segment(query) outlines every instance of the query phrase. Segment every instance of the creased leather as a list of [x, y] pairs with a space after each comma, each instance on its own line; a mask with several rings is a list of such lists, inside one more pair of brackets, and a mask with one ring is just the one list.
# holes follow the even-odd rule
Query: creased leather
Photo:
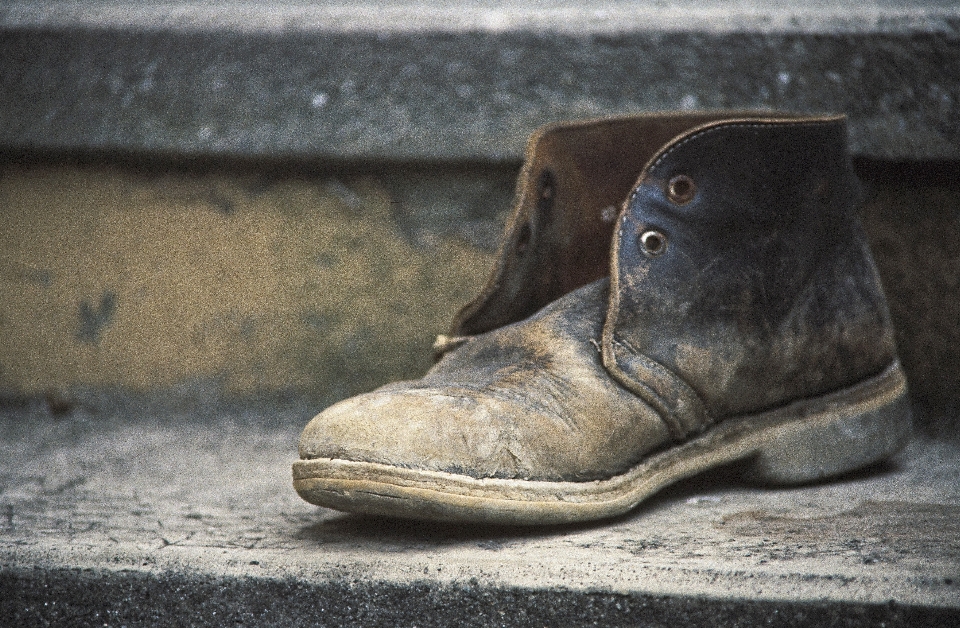
[[[878, 374], [896, 360], [891, 322], [877, 274], [856, 214], [857, 186], [847, 154], [844, 118], [725, 113], [656, 115], [557, 125], [534, 134], [518, 187], [518, 199], [494, 273], [483, 292], [457, 315], [451, 336], [462, 336], [422, 380], [395, 383], [335, 405], [318, 415], [304, 430], [299, 449], [302, 458], [333, 458], [487, 478], [563, 481], [597, 481], [627, 470], [647, 455], [708, 428], [712, 423], [840, 390]], [[693, 199], [681, 206], [667, 198], [668, 181], [681, 173], [695, 184]], [[666, 236], [666, 252], [651, 258], [639, 247], [640, 234], [652, 228]], [[607, 220], [611, 203], [619, 207], [616, 223]], [[541, 188], [548, 179], [554, 187], [546, 196]]]
[[651, 450], [671, 440], [657, 412], [606, 374], [597, 347], [602, 328], [608, 282], [603, 278], [562, 298], [525, 321], [484, 334], [446, 355], [422, 380], [396, 383], [336, 404], [319, 415], [306, 428], [301, 438], [301, 458], [336, 458], [455, 473], [476, 477], [515, 478], [531, 480], [598, 480], [626, 470]]
[[[614, 243], [613, 291], [606, 323], [604, 353], [611, 371], [629, 388], [643, 386], [648, 379], [646, 365], [651, 359], [689, 384], [702, 401], [706, 414], [673, 421], [674, 437], [683, 438], [726, 416], [752, 412], [841, 388], [883, 370], [895, 357], [891, 323], [878, 277], [855, 212], [859, 192], [847, 155], [845, 121], [836, 118], [805, 121], [757, 121], [723, 122], [690, 133], [665, 148], [643, 172], [619, 222]], [[667, 198], [668, 180], [679, 174], [689, 176], [697, 186], [694, 199], [680, 206]], [[667, 253], [652, 259], [643, 253], [637, 238], [651, 228], [667, 235]]]

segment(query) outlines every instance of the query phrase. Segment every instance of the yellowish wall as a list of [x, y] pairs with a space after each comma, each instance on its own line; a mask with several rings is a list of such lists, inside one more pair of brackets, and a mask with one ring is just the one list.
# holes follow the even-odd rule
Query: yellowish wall
[[[252, 174], [159, 173], [109, 166], [10, 166], [0, 167], [0, 398], [106, 387], [165, 391], [171, 386], [214, 385], [215, 390], [244, 395], [287, 391], [326, 403], [398, 378], [417, 376], [431, 365], [430, 347], [435, 334], [445, 332], [454, 312], [476, 294], [490, 270], [497, 232], [509, 204], [511, 171], [393, 171], [382, 176], [287, 178], [270, 183]], [[879, 165], [861, 172], [868, 184], [863, 215], [896, 323], [899, 348], [914, 398], [955, 417], [960, 366], [960, 221], [960, 194], [953, 171], [931, 181], [922, 166], [903, 172]]]
[[83, 386], [114, 386], [148, 389], [211, 379], [232, 393], [291, 390], [320, 398], [340, 397], [397, 377], [415, 375], [430, 365], [429, 348], [435, 334], [445, 331], [455, 310], [475, 294], [489, 271], [493, 257], [458, 238], [438, 238], [425, 248], [407, 243], [390, 218], [391, 197], [374, 178], [287, 180], [264, 187], [251, 176], [212, 174], [197, 176], [136, 175], [107, 167], [7, 167], [0, 182], [0, 393], [34, 394]]

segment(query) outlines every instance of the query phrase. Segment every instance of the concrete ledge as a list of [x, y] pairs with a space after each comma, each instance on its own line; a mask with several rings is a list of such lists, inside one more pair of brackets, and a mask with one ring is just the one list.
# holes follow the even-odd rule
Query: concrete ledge
[[298, 429], [315, 410], [305, 405], [232, 406], [216, 403], [186, 411], [142, 405], [131, 399], [95, 414], [83, 407], [55, 416], [43, 403], [4, 408], [0, 422], [5, 437], [0, 449], [0, 616], [20, 626], [67, 621], [78, 624], [129, 621], [204, 625], [231, 622], [270, 625], [288, 623], [385, 625], [397, 621], [422, 625], [557, 625], [665, 623], [707, 625], [951, 625], [960, 620], [960, 452], [955, 442], [916, 440], [891, 464], [837, 482], [792, 489], [757, 489], [741, 484], [731, 468], [673, 486], [624, 517], [593, 525], [543, 528], [492, 528], [422, 524], [345, 515], [302, 503], [289, 485]]
[[527, 134], [541, 124], [559, 119], [667, 109], [736, 108], [845, 112], [850, 116], [852, 147], [858, 155], [894, 159], [958, 159], [960, 149], [960, 7], [950, 2], [781, 3], [768, 7], [752, 3], [680, 2], [667, 9], [656, 2], [481, 2], [464, 9], [441, 2], [270, 3], [142, 2], [135, 4], [102, 1], [61, 3], [13, 2], [0, 9], [0, 148], [355, 160], [518, 160]]
[[404, 585], [388, 582], [361, 582], [351, 579], [315, 583], [250, 576], [227, 578], [180, 572], [152, 573], [68, 568], [44, 570], [17, 567], [0, 571], [0, 589], [7, 597], [5, 618], [20, 628], [65, 623], [76, 626], [115, 624], [215, 626], [384, 626], [413, 625], [422, 627], [475, 626], [603, 626], [612, 628], [657, 625], [717, 627], [730, 626], [767, 626], [806, 628], [812, 626], [885, 626], [891, 628], [941, 628], [957, 621], [956, 609], [882, 604], [856, 604], [813, 601], [804, 603], [717, 599], [559, 590], [537, 590], [489, 587], [478, 584], [443, 585], [421, 582]]
[[509, 31], [615, 34], [638, 31], [657, 32], [699, 31], [704, 32], [759, 32], [840, 33], [871, 32], [897, 34], [912, 32], [935, 32], [957, 34], [957, 10], [949, 0], [884, 0], [864, 2], [837, 0], [782, 0], [772, 3], [759, 3], [753, 0], [676, 0], [669, 2], [642, 0], [593, 0], [587, 3], [565, 0], [529, 0], [521, 3], [504, 0], [474, 0], [467, 5], [452, 4], [447, 0], [390, 0], [386, 2], [319, 0], [276, 0], [269, 3], [235, 0], [226, 3], [207, 0], [146, 1], [132, 4], [115, 0], [61, 0], [54, 3], [32, 0], [14, 0], [3, 10], [4, 20], [10, 27], [74, 27], [148, 30], [208, 31], [225, 30], [247, 33], [329, 31], [391, 33], [442, 31], [448, 32]]

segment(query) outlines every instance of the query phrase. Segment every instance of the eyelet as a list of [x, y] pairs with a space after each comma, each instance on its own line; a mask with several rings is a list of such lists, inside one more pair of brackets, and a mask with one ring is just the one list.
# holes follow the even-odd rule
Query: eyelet
[[668, 246], [667, 237], [661, 232], [654, 230], [646, 230], [640, 237], [640, 243], [642, 252], [648, 257], [658, 257], [666, 252]]
[[528, 219], [520, 229], [517, 239], [516, 246], [516, 251], [518, 255], [523, 255], [528, 248], [532, 237], [532, 227]]
[[555, 201], [556, 191], [555, 177], [550, 170], [544, 170], [540, 177], [538, 185], [537, 208], [538, 215], [543, 220], [549, 219]]
[[688, 203], [693, 199], [696, 192], [696, 187], [691, 177], [681, 174], [673, 177], [668, 181], [666, 193], [669, 200], [678, 205], [682, 205]]

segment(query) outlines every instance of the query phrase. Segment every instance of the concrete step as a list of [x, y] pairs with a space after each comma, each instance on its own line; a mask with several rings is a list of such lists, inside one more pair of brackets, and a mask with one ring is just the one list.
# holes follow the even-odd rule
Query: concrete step
[[303, 503], [292, 489], [290, 475], [298, 431], [315, 409], [296, 403], [258, 409], [216, 401], [184, 410], [117, 396], [95, 413], [82, 405], [60, 416], [36, 401], [3, 408], [0, 423], [0, 623], [7, 625], [490, 625], [917, 626], [956, 626], [960, 619], [960, 448], [952, 441], [917, 439], [891, 463], [834, 482], [789, 489], [764, 489], [742, 485], [731, 468], [672, 486], [624, 517], [589, 525], [541, 528], [495, 528], [415, 523], [342, 514]]
[[949, 0], [807, 2], [631, 1], [622, 0], [482, 1], [468, 4], [413, 0], [273, 3], [145, 0], [134, 4], [109, 0], [47, 2], [16, 0], [0, 6], [0, 148], [8, 150], [83, 151], [367, 160], [517, 161], [529, 131], [548, 121], [654, 110], [731, 108], [842, 112], [849, 114], [853, 150], [859, 155], [892, 159], [958, 159], [960, 151], [960, 5]]
[[[871, 2], [566, 1], [389, 2], [13, 1], [0, 5], [0, 249], [0, 625], [464, 625], [947, 626], [960, 624], [960, 453], [957, 404], [958, 178], [960, 139], [960, 6], [951, 1]], [[919, 417], [925, 432], [892, 463], [836, 482], [782, 491], [743, 486], [731, 470], [680, 483], [619, 519], [587, 526], [522, 529], [430, 525], [339, 514], [300, 502], [289, 484], [298, 431], [321, 405], [393, 378], [415, 376], [429, 363], [429, 342], [486, 277], [527, 133], [545, 122], [653, 109], [751, 108], [846, 112], [865, 190], [864, 218], [887, 291], [913, 396], [937, 412]]]

